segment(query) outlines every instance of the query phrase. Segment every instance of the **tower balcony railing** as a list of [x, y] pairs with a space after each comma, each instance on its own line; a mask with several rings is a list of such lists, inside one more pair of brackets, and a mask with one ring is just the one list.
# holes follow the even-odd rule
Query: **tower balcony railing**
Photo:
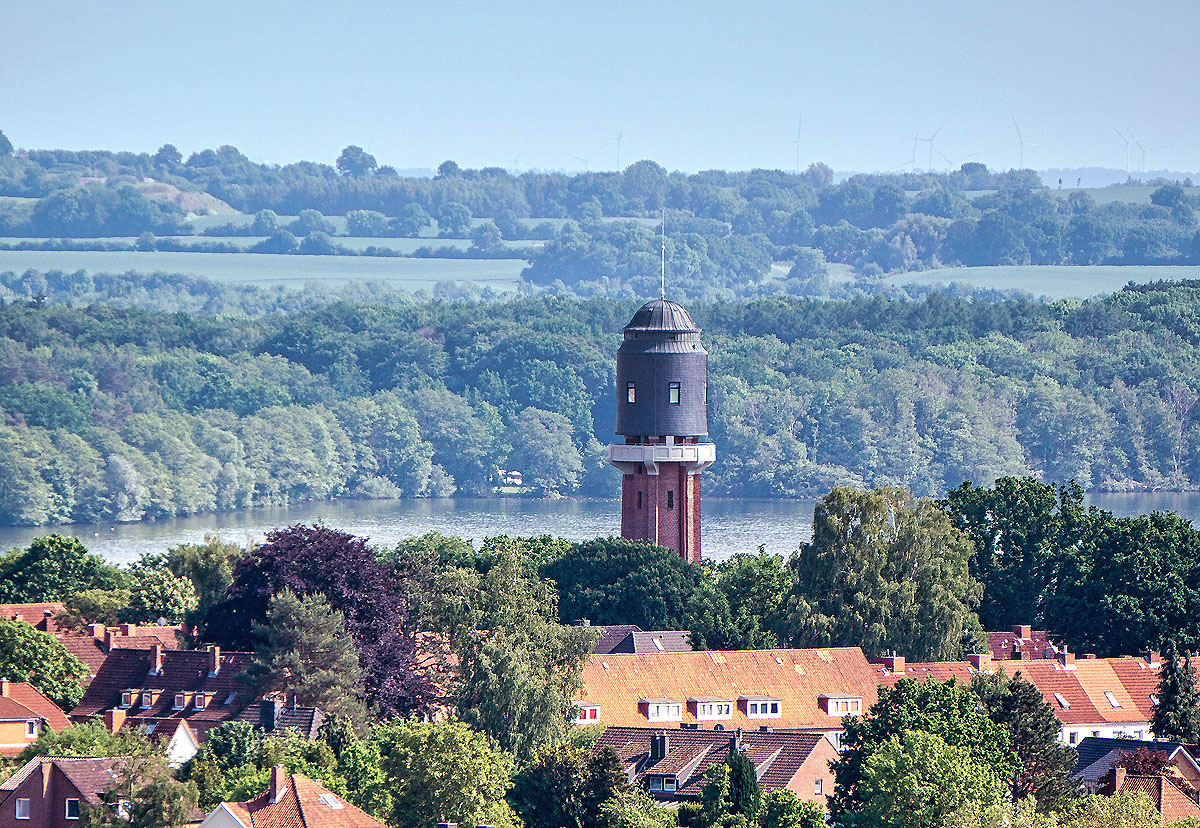
[[715, 447], [714, 443], [664, 444], [622, 444], [614, 443], [609, 446], [609, 462], [628, 474], [639, 465], [645, 466], [647, 473], [657, 475], [657, 465], [662, 464], [678, 464], [685, 465], [690, 473], [697, 473], [715, 462]]

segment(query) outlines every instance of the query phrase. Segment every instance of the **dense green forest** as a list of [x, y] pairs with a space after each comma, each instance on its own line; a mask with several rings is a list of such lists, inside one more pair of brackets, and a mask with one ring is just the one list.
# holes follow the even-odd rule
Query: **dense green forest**
[[[0, 468], [0, 520], [18, 524], [134, 519], [335, 497], [389, 497], [487, 493], [501, 468], [518, 468], [541, 493], [614, 494], [618, 476], [605, 465], [603, 445], [613, 437], [614, 350], [636, 303], [544, 296], [488, 303], [369, 296], [336, 300], [132, 274], [97, 281], [83, 274], [31, 273], [0, 277], [27, 298], [0, 307]], [[819, 496], [837, 484], [906, 486], [918, 494], [940, 494], [968, 479], [985, 485], [1004, 475], [1033, 475], [1052, 482], [1076, 481], [1086, 489], [1191, 488], [1200, 480], [1200, 432], [1194, 411], [1200, 392], [1200, 283], [1135, 286], [1100, 301], [1045, 304], [1019, 299], [982, 302], [936, 293], [916, 303], [878, 296], [833, 302], [785, 298], [693, 305], [710, 353], [710, 429], [720, 460], [705, 477], [709, 493], [745, 496]], [[191, 297], [196, 313], [146, 310], [130, 299], [166, 295], [150, 305], [170, 307], [175, 297]], [[87, 308], [57, 300], [87, 296]]]
[[[833, 170], [818, 162], [796, 173], [777, 170], [670, 172], [651, 160], [641, 160], [620, 171], [587, 173], [527, 172], [516, 175], [501, 168], [465, 169], [447, 160], [432, 178], [402, 177], [358, 147], [347, 147], [333, 165], [305, 161], [281, 166], [254, 163], [231, 145], [184, 156], [167, 144], [155, 153], [41, 150], [0, 153], [0, 236], [35, 238], [16, 247], [110, 249], [236, 251], [330, 255], [405, 255], [431, 257], [522, 258], [531, 262], [524, 275], [530, 283], [586, 296], [634, 297], [652, 294], [658, 271], [660, 222], [664, 220], [672, 285], [679, 299], [711, 301], [774, 295], [844, 296], [845, 283], [830, 278], [828, 262], [851, 266], [860, 279], [948, 265], [1200, 264], [1196, 195], [1189, 182], [1160, 181], [1148, 204], [1113, 201], [1101, 204], [1087, 192], [1055, 193], [1031, 170], [992, 171], [975, 161], [951, 172], [860, 174], [836, 183]], [[245, 248], [214, 240], [182, 248], [174, 236], [195, 233], [182, 207], [147, 188], [162, 183], [187, 194], [206, 194], [256, 218], [207, 228], [208, 235], [263, 237]], [[434, 234], [473, 241], [469, 250], [431, 244], [406, 255], [389, 248], [385, 239]], [[380, 238], [380, 243], [357, 251], [338, 243], [326, 215], [344, 216], [347, 235]], [[537, 240], [537, 244], [506, 247], [504, 241]]]

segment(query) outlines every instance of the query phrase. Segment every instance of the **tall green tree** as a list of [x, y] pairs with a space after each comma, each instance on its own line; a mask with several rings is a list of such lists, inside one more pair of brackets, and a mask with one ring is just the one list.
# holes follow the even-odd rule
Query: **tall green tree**
[[730, 813], [743, 815], [751, 824], [756, 820], [761, 803], [761, 792], [754, 763], [744, 751], [733, 749], [726, 760], [729, 770], [729, 785]]
[[759, 828], [823, 828], [826, 824], [826, 813], [824, 808], [815, 801], [802, 799], [792, 790], [785, 788], [778, 788], [765, 791], [762, 796], [762, 802], [758, 817]]
[[346, 629], [344, 616], [331, 608], [325, 596], [318, 593], [301, 597], [287, 588], [271, 598], [265, 622], [253, 626], [256, 639], [254, 662], [249, 672], [249, 677], [265, 691], [293, 691], [300, 703], [313, 706], [327, 714], [344, 717], [361, 729], [367, 727], [367, 712], [361, 698], [362, 674], [354, 641]]
[[99, 720], [80, 723], [61, 731], [44, 730], [37, 740], [25, 748], [15, 759], [19, 766], [37, 756], [95, 757], [146, 756], [155, 753], [157, 749], [139, 729], [125, 727], [114, 734]]
[[114, 778], [102, 795], [102, 803], [98, 805], [87, 804], [81, 810], [81, 825], [87, 828], [117, 828], [122, 825], [131, 828], [179, 828], [190, 823], [199, 798], [198, 788], [192, 781], [176, 781], [164, 757], [156, 755], [130, 757], [118, 764], [113, 773]]
[[968, 481], [949, 492], [942, 506], [952, 517], [956, 526], [967, 534], [973, 543], [970, 572], [984, 586], [978, 614], [986, 630], [1006, 629], [1015, 624], [1031, 624], [1041, 617], [1043, 593], [1053, 576], [1057, 556], [1076, 542], [1088, 516], [1081, 487], [1075, 484], [1056, 486], [1029, 478], [1003, 477], [990, 488], [976, 487]]
[[127, 585], [128, 576], [88, 551], [78, 539], [57, 534], [34, 538], [27, 549], [14, 549], [0, 558], [0, 603], [21, 603], [63, 601], [71, 594], [88, 589], [116, 589]]
[[867, 491], [837, 487], [818, 502], [814, 512], [813, 538], [789, 561], [795, 581], [789, 625], [792, 646], [860, 646], [871, 656], [893, 651], [919, 661], [960, 658], [966, 640], [980, 636], [980, 624], [973, 610], [980, 596], [980, 585], [969, 575], [970, 540], [931, 499], [915, 499], [907, 490], [885, 487]]
[[980, 698], [992, 721], [1004, 727], [1008, 734], [1013, 751], [1022, 764], [1011, 779], [1010, 793], [1015, 801], [1033, 797], [1042, 812], [1056, 811], [1079, 795], [1079, 782], [1070, 778], [1077, 760], [1076, 749], [1059, 744], [1061, 724], [1039, 690], [1018, 672], [1010, 678], [1002, 670], [993, 674], [978, 673], [972, 678], [971, 688]]
[[89, 675], [88, 668], [66, 649], [53, 635], [39, 630], [24, 621], [0, 619], [0, 675], [14, 681], [27, 682], [40, 691], [65, 711], [70, 711], [83, 696], [83, 682]]
[[461, 722], [426, 724], [401, 720], [394, 720], [377, 728], [376, 734], [386, 785], [392, 800], [392, 810], [388, 822], [396, 828], [423, 828], [441, 822], [455, 822], [466, 825], [491, 825], [497, 828], [515, 828], [520, 824], [505, 798], [511, 786], [515, 768], [512, 758], [493, 744], [488, 738]]
[[[952, 679], [948, 682], [918, 681], [904, 677], [890, 689], [881, 689], [879, 699], [862, 718], [845, 717], [845, 750], [832, 766], [837, 786], [829, 804], [835, 818], [851, 822], [871, 806], [873, 814], [879, 815], [879, 805], [869, 805], [868, 799], [881, 791], [888, 774], [913, 768], [914, 781], [926, 786], [928, 774], [940, 772], [929, 768], [940, 768], [966, 760], [972, 765], [963, 780], [964, 790], [982, 779], [986, 786], [997, 785], [1001, 793], [1020, 765], [1004, 727], [990, 720], [975, 694]], [[904, 739], [914, 733], [937, 737], [937, 741]], [[873, 757], [888, 745], [888, 757], [871, 765]], [[870, 764], [870, 784], [863, 788]], [[894, 774], [888, 784], [897, 783]]]
[[611, 800], [621, 795], [627, 786], [624, 769], [617, 754], [611, 748], [594, 754], [583, 748], [567, 742], [539, 749], [531, 762], [515, 775], [508, 800], [526, 828], [608, 828], [602, 809]]
[[513, 447], [509, 460], [510, 466], [523, 472], [525, 482], [549, 496], [572, 492], [577, 488], [583, 472], [582, 455], [573, 441], [571, 422], [560, 413], [530, 407], [523, 410], [514, 420], [509, 429], [508, 437]]
[[246, 549], [238, 544], [222, 541], [217, 535], [206, 535], [199, 544], [181, 544], [167, 550], [165, 557], [165, 566], [173, 574], [191, 581], [196, 592], [197, 605], [194, 614], [197, 619], [202, 619], [210, 607], [224, 598], [233, 581], [234, 566], [246, 553]]
[[1191, 660], [1191, 653], [1180, 654], [1173, 640], [1168, 639], [1162, 653], [1157, 695], [1158, 699], [1151, 722], [1151, 730], [1158, 739], [1189, 743], [1200, 741], [1200, 691], [1197, 687], [1196, 672]]

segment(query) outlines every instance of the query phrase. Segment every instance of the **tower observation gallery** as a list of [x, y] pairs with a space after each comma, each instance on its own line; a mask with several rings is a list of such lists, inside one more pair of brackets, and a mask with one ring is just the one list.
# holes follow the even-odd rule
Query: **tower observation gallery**
[[686, 560], [698, 563], [701, 559], [701, 472], [715, 461], [715, 445], [708, 440], [707, 411], [707, 354], [701, 343], [699, 329], [688, 312], [676, 302], [660, 299], [643, 304], [623, 330], [623, 341], [618, 350], [616, 371], [617, 393], [616, 432], [620, 441], [609, 445], [609, 461], [622, 471], [621, 533], [624, 538], [645, 540], [674, 550]]

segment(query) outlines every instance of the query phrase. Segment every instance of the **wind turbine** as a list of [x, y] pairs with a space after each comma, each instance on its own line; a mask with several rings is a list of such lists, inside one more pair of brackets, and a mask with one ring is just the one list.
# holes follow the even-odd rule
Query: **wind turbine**
[[798, 120], [797, 136], [793, 144], [796, 154], [796, 171], [798, 175], [800, 171], [801, 157], [802, 129], [802, 115]]
[[[929, 158], [927, 170], [932, 171], [932, 165], [935, 148], [935, 139], [945, 126], [949, 119], [946, 119], [930, 137], [926, 138], [915, 138], [914, 140], [928, 143], [929, 147], [928, 160]], [[944, 159], [945, 156], [939, 153]]]
[[621, 172], [620, 158], [621, 154], [621, 147], [623, 139], [623, 130], [620, 130], [614, 139], [616, 143], [616, 171]]
[[512, 159], [509, 159], [510, 164], [510, 168], [514, 174], [519, 173], [519, 160], [530, 142], [528, 138], [522, 145], [521, 149], [518, 152]]
[[1123, 133], [1114, 126], [1110, 124], [1111, 127], [1118, 135], [1124, 143], [1125, 153], [1125, 170], [1128, 175], [1129, 169], [1129, 151], [1130, 145], [1136, 143], [1136, 139], [1132, 138], [1132, 133], [1128, 136]]
[[1154, 147], [1148, 149], [1141, 144], [1140, 139], [1134, 139], [1134, 141], [1141, 153], [1141, 161], [1140, 172], [1146, 172], [1146, 156], [1148, 152], [1157, 152], [1163, 150], [1172, 148], [1174, 145], [1166, 145]]
[[1019, 148], [1019, 169], [1024, 169], [1023, 157], [1025, 146], [1034, 147], [1039, 146], [1034, 143], [1025, 141], [1014, 116], [1012, 119], [1018, 138]]
[[603, 149], [603, 145], [599, 149], [595, 150], [587, 157], [582, 157], [569, 152], [564, 153], [582, 163], [585, 168], [585, 172], [589, 170], [590, 161], [595, 157], [596, 153]]

